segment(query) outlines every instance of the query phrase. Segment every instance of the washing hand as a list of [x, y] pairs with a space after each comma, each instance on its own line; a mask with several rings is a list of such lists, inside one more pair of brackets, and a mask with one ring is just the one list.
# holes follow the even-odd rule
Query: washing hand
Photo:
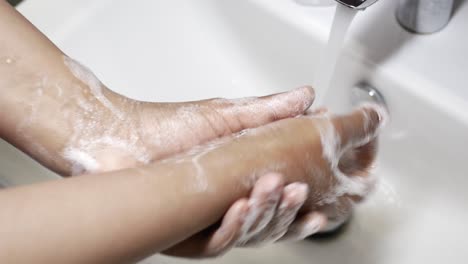
[[[144, 103], [121, 97], [116, 100], [118, 108], [84, 107], [82, 120], [79, 120], [74, 139], [64, 151], [72, 161], [73, 174], [93, 173], [131, 167], [158, 160], [181, 152], [197, 145], [250, 128], [257, 127], [278, 120], [303, 114], [311, 106], [315, 94], [311, 88], [305, 87], [285, 93], [259, 98], [248, 98], [233, 100], [215, 99], [196, 102], [164, 104], [158, 103]], [[250, 198], [239, 199], [227, 213], [221, 226], [210, 238], [201, 257], [220, 255], [234, 246], [254, 246], [260, 242], [275, 241], [284, 236], [290, 224], [294, 221], [299, 210], [307, 198], [308, 188], [306, 184], [293, 183], [285, 186], [280, 175], [271, 174], [262, 178], [257, 182]], [[81, 65], [68, 61], [76, 76], [81, 80], [87, 80], [87, 86], [100, 85], [97, 80], [94, 85], [88, 80], [96, 80], [94, 76], [83, 78], [89, 71]], [[172, 253], [187, 248], [193, 249], [189, 244], [202, 246], [197, 236], [173, 248]], [[87, 156], [96, 162], [91, 168], [86, 160], [72, 159], [81, 156]], [[249, 212], [250, 223], [241, 223], [239, 215]], [[242, 239], [241, 233], [251, 234], [249, 239]], [[91, 122], [83, 115], [90, 115]], [[94, 130], [87, 130], [90, 125]], [[74, 155], [73, 150], [81, 155]], [[255, 216], [252, 211], [257, 211]]]
[[[310, 107], [314, 98], [313, 89], [306, 87], [281, 94], [258, 98], [247, 98], [235, 100], [217, 99], [183, 103], [149, 103], [133, 100], [110, 91], [85, 67], [65, 56], [63, 62], [69, 77], [60, 79], [32, 77], [31, 83], [35, 83], [24, 95], [26, 118], [17, 124], [10, 140], [48, 167], [64, 175], [75, 175], [101, 172], [137, 166], [165, 158], [211, 140], [238, 132], [244, 129], [256, 127], [281, 119], [292, 117], [302, 114]], [[55, 119], [49, 119], [52, 114]]]
[[[66, 175], [113, 171], [100, 176], [91, 175], [1, 191], [3, 231], [10, 234], [28, 234], [26, 244], [22, 235], [11, 235], [6, 243], [7, 252], [28, 252], [28, 254], [8, 254], [9, 263], [38, 261], [49, 263], [75, 262], [80, 263], [110, 263], [133, 260], [156, 251], [183, 256], [216, 256], [230, 248], [265, 244], [280, 240], [296, 240], [316, 232], [331, 229], [346, 219], [354, 203], [366, 195], [374, 181], [366, 173], [374, 157], [376, 131], [381, 116], [371, 108], [347, 117], [312, 116], [280, 120], [303, 114], [313, 100], [313, 92], [307, 88], [280, 95], [257, 99], [230, 100], [213, 100], [174, 104], [142, 103], [119, 95], [103, 86], [90, 71], [67, 57], [39, 31], [5, 2], [0, 1], [0, 13], [5, 23], [0, 23], [2, 48], [0, 52], [0, 136], [55, 172]], [[228, 139], [216, 146], [210, 145], [186, 155], [186, 160], [164, 163], [160, 160], [223, 136]], [[190, 236], [212, 225], [222, 217], [221, 226]], [[250, 128], [258, 127], [276, 120], [280, 121], [233, 136], [228, 135]], [[143, 164], [148, 165], [126, 170], [112, 171]], [[200, 190], [200, 178], [206, 185], [207, 191]], [[210, 208], [200, 213], [200, 207]], [[177, 192], [167, 186], [177, 187]]]
[[[326, 113], [280, 121], [266, 128], [255, 129], [249, 132], [252, 142], [248, 145], [252, 148], [275, 141], [279, 144], [264, 154], [266, 163], [276, 162], [282, 163], [284, 167], [279, 169], [284, 176], [277, 173], [268, 173], [257, 181], [249, 198], [240, 200], [229, 209], [218, 229], [201, 233], [170, 249], [164, 253], [171, 255], [190, 257], [202, 257], [217, 256], [226, 252], [233, 247], [258, 246], [280, 241], [292, 241], [301, 240], [316, 233], [330, 231], [338, 227], [348, 219], [355, 204], [364, 199], [374, 186], [375, 180], [370, 173], [376, 152], [376, 138], [386, 119], [386, 111], [377, 106], [366, 106], [346, 116], [330, 116]], [[255, 167], [270, 167], [257, 160], [251, 160]], [[303, 138], [291, 138], [301, 133]], [[285, 181], [294, 183], [285, 185]]]
[[[95, 173], [132, 167], [166, 158], [203, 143], [247, 129], [261, 126], [274, 121], [303, 114], [312, 102], [314, 95], [310, 88], [297, 89], [291, 92], [267, 97], [235, 100], [217, 99], [185, 103], [146, 103], [133, 100], [114, 93], [104, 87], [90, 71], [71, 59], [64, 57], [64, 64], [72, 78], [62, 81], [53, 82], [49, 79], [39, 79], [35, 93], [30, 93], [30, 108], [34, 110], [25, 122], [21, 122], [16, 131], [17, 140], [27, 146], [26, 150], [45, 164], [63, 174]], [[352, 199], [344, 195], [326, 198], [314, 203], [314, 213], [298, 212], [307, 198], [317, 195], [317, 191], [329, 186], [312, 186], [284, 180], [282, 175], [266, 173], [266, 177], [258, 180], [250, 197], [238, 200], [228, 211], [220, 227], [210, 236], [200, 234], [167, 251], [168, 254], [210, 256], [221, 254], [233, 246], [252, 246], [280, 240], [299, 240], [318, 231], [332, 229], [342, 223], [348, 216], [355, 200], [363, 195], [358, 195]], [[341, 173], [352, 175], [365, 172], [373, 159], [374, 143], [359, 147], [338, 141], [340, 134], [345, 140], [348, 135], [355, 141], [354, 129], [365, 124], [353, 117], [346, 119], [330, 119], [325, 112], [310, 116], [294, 119], [284, 122], [296, 122], [306, 120], [319, 130], [323, 145], [310, 149], [323, 150], [330, 160], [318, 167], [329, 165], [341, 169], [329, 172], [337, 177], [329, 177], [327, 184], [332, 184], [334, 179], [345, 182], [346, 178]], [[31, 128], [39, 128], [40, 134], [48, 131], [42, 127], [47, 123], [49, 108], [55, 104], [64, 122], [54, 120], [61, 127], [52, 133], [40, 136], [47, 139], [38, 140], [35, 134], [25, 134]], [[370, 189], [372, 181], [369, 180], [357, 187], [366, 190]], [[38, 145], [51, 139], [54, 145]], [[59, 134], [57, 138], [49, 139], [53, 134]], [[323, 177], [323, 171], [313, 177]], [[242, 220], [242, 212], [247, 213], [247, 217]], [[356, 181], [346, 183], [353, 187]]]
[[[104, 172], [133, 167], [163, 159], [203, 143], [247, 129], [256, 127], [281, 119], [294, 117], [303, 114], [310, 106], [314, 98], [314, 90], [306, 87], [280, 94], [257, 98], [247, 98], [234, 100], [216, 99], [183, 103], [148, 103], [133, 100], [114, 93], [106, 88], [94, 75], [90, 70], [68, 57], [62, 57], [70, 78], [58, 80], [34, 76], [26, 79], [35, 84], [25, 96], [31, 110], [27, 118], [16, 126], [13, 140], [24, 146], [24, 150], [49, 167], [64, 175], [75, 175]], [[237, 215], [249, 204], [253, 207], [253, 201], [257, 201], [261, 215], [258, 215], [250, 233], [255, 233], [263, 229], [275, 213], [283, 214], [289, 219], [287, 225], [294, 220], [294, 216], [304, 201], [308, 188], [302, 184], [291, 184], [284, 187], [280, 175], [269, 175], [257, 182], [250, 200], [242, 199], [235, 203], [229, 211], [222, 226], [211, 241], [211, 245], [224, 251], [234, 244], [248, 246], [250, 242], [242, 242], [231, 238], [226, 243], [227, 236], [239, 234]], [[272, 196], [276, 197], [271, 203], [282, 203], [281, 210], [275, 208], [269, 203], [266, 209], [263, 204]], [[42, 135], [35, 134], [33, 129], [48, 127], [38, 130]], [[48, 119], [53, 111], [55, 115], [53, 120]], [[222, 253], [213, 251], [212, 255]]]
[[[34, 80], [33, 92], [28, 90], [23, 97], [28, 104], [24, 112], [30, 111], [26, 119], [16, 125], [11, 141], [49, 167], [63, 174], [95, 173], [132, 167], [166, 158], [200, 144], [250, 128], [257, 127], [278, 120], [303, 114], [312, 102], [314, 93], [310, 88], [301, 88], [291, 92], [267, 97], [235, 100], [218, 99], [185, 103], [144, 103], [121, 96], [105, 88], [90, 71], [68, 57], [64, 57], [65, 68], [70, 78], [61, 79], [41, 78]], [[188, 240], [168, 251], [176, 255], [181, 249], [194, 248], [189, 244], [207, 245], [199, 256], [211, 256], [220, 254], [234, 246], [252, 246], [282, 239], [298, 240], [319, 230], [331, 229], [344, 221], [349, 214], [353, 201], [342, 195], [333, 203], [321, 202], [320, 213], [305, 214], [301, 212], [297, 215], [309, 192], [316, 196], [317, 186], [308, 186], [290, 181], [286, 185], [281, 176], [274, 174], [259, 180], [255, 186], [250, 198], [237, 201], [227, 213], [220, 228], [201, 243], [198, 236]], [[339, 164], [341, 171], [350, 175], [366, 170], [372, 159], [374, 147], [371, 143], [363, 147], [340, 153], [348, 145], [342, 145], [340, 149], [324, 148], [325, 154], [330, 157], [343, 154]], [[306, 119], [331, 131], [336, 126], [339, 132], [339, 124], [329, 127], [330, 119], [325, 115], [316, 115], [289, 120], [290, 122]], [[242, 212], [247, 212], [249, 221], [241, 220]], [[336, 142], [325, 142], [327, 146], [335, 146]], [[49, 118], [51, 114], [57, 116], [52, 122]], [[334, 139], [323, 134], [322, 139]], [[370, 189], [370, 183], [361, 188]], [[353, 122], [347, 125], [347, 133]]]

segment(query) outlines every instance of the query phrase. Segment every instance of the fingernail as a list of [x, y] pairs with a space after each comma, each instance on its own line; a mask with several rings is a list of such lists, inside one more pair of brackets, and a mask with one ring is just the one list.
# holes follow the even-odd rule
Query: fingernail
[[276, 174], [271, 174], [273, 175], [267, 176], [269, 177], [267, 181], [265, 182], [264, 187], [268, 192], [273, 192], [277, 190], [279, 190], [282, 185], [282, 177]]
[[277, 94], [277, 96], [281, 96], [291, 97], [289, 96], [300, 98], [304, 98], [304, 99], [312, 97], [313, 99], [315, 96], [315, 92], [313, 88], [309, 86], [304, 86], [302, 87], [294, 88], [294, 89]]
[[315, 98], [315, 90], [310, 86], [304, 86], [302, 87], [296, 88], [291, 91], [291, 93], [298, 94], [298, 95], [303, 97], [304, 98]]
[[305, 86], [301, 88], [304, 89], [304, 88], [307, 89], [307, 90], [310, 94], [311, 96], [315, 97], [315, 91], [313, 87], [309, 86]]
[[285, 187], [285, 191], [290, 191], [296, 194], [302, 196], [299, 198], [305, 197], [308, 195], [309, 189], [307, 184], [305, 183], [293, 183]]
[[299, 183], [297, 189], [298, 187], [298, 191], [305, 194], [306, 197], [308, 194], [309, 188], [307, 184], [305, 183]]

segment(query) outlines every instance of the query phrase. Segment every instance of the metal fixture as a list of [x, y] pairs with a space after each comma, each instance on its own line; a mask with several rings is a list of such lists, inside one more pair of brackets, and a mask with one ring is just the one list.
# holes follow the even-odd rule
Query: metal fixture
[[388, 110], [388, 108], [384, 98], [382, 94], [376, 89], [372, 86], [366, 83], [360, 83], [358, 84], [352, 88], [351, 93], [351, 102], [353, 106], [357, 106], [361, 104], [366, 102], [376, 104], [381, 106]]
[[378, 0], [336, 0], [337, 2], [353, 9], [359, 10], [363, 10], [375, 3]]
[[332, 5], [336, 2], [346, 6], [353, 9], [359, 10], [363, 10], [378, 1], [379, 0], [294, 0], [297, 2], [304, 5], [317, 6], [327, 6]]
[[400, 0], [396, 15], [397, 19], [402, 26], [409, 31], [416, 33], [428, 34], [439, 31], [447, 25], [451, 17], [455, 0]]

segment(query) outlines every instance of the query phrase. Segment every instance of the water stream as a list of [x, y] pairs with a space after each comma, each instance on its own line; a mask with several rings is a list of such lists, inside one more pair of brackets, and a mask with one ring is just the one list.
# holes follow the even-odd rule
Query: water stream
[[318, 68], [318, 73], [316, 85], [319, 91], [317, 97], [317, 102], [322, 105], [324, 100], [330, 92], [332, 81], [333, 80], [336, 66], [338, 60], [345, 40], [346, 34], [357, 12], [357, 10], [352, 9], [340, 4], [337, 4], [334, 18], [329, 37], [328, 44], [322, 54], [321, 63]]

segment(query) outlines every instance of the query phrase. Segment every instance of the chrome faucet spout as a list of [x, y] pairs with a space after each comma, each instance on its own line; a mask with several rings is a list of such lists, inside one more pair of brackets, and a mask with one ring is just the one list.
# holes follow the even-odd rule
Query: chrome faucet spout
[[363, 10], [375, 3], [378, 0], [336, 0], [337, 2], [346, 6], [353, 9], [359, 10]]

